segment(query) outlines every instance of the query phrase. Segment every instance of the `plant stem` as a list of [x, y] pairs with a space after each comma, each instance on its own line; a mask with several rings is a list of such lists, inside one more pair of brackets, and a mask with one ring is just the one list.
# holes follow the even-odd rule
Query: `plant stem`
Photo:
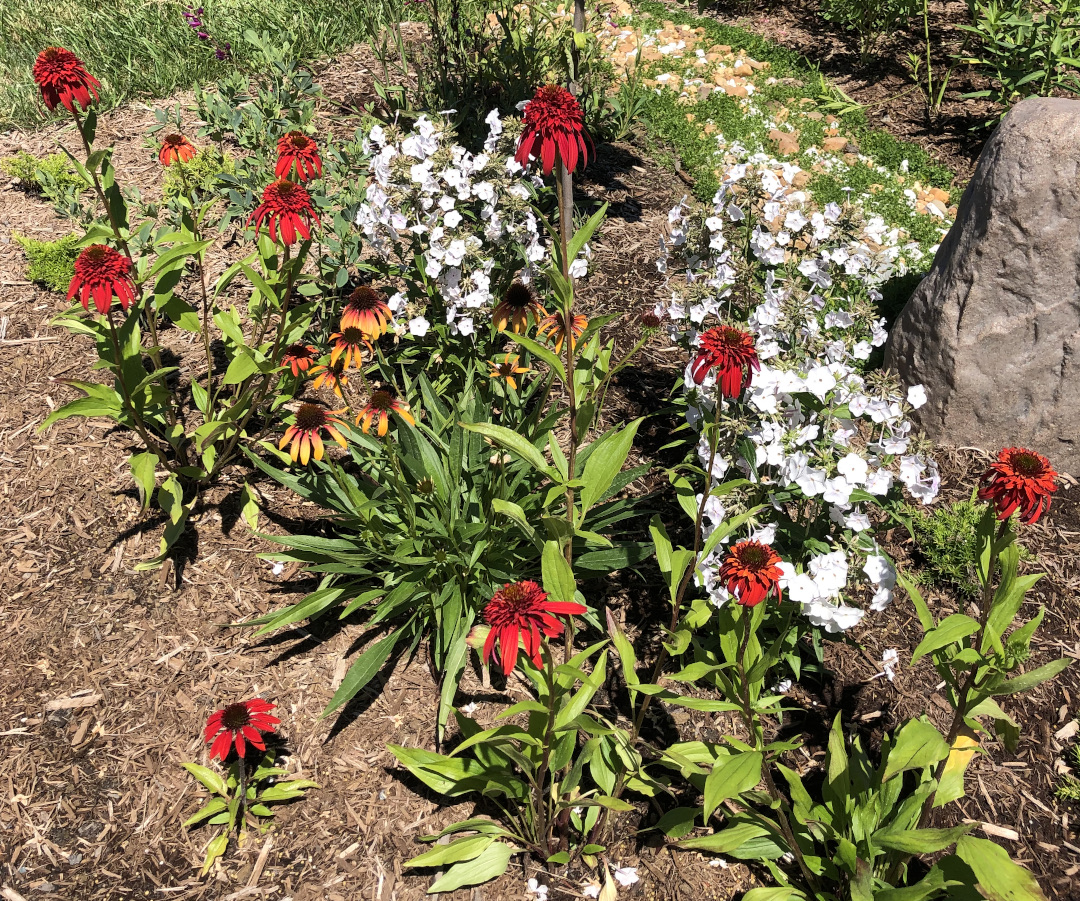
[[770, 770], [772, 761], [764, 749], [763, 727], [751, 701], [746, 666], [746, 654], [751, 633], [751, 608], [741, 608], [739, 618], [741, 636], [737, 660], [739, 684], [739, 696], [744, 721], [754, 740], [754, 746], [763, 754], [762, 777], [776, 809], [782, 834], [796, 860], [805, 883], [816, 893], [820, 888], [817, 878], [809, 869], [790, 823], [784, 805], [786, 800], [777, 788]]
[[109, 327], [116, 365], [116, 378], [121, 390], [123, 400], [131, 416], [134, 427], [148, 449], [157, 455], [161, 463], [170, 472], [176, 471], [169, 459], [166, 451], [149, 433], [140, 415], [135, 407], [123, 373], [123, 361], [120, 350], [117, 332], [113, 318], [113, 312], [111, 308], [106, 316]]
[[240, 814], [239, 821], [241, 828], [243, 827], [247, 808], [247, 775], [244, 756], [240, 756], [237, 760], [241, 802], [240, 805]]
[[548, 808], [549, 798], [545, 788], [550, 766], [551, 748], [555, 723], [556, 689], [554, 669], [554, 660], [546, 641], [541, 644], [544, 660], [543, 675], [548, 691], [547, 718], [544, 736], [541, 763], [538, 769], [534, 789], [534, 807], [537, 820], [536, 834], [544, 856], [550, 855], [551, 837], [548, 833], [552, 822]]
[[[571, 481], [576, 477], [576, 462], [578, 441], [575, 372], [575, 357], [576, 343], [573, 332], [573, 282], [569, 270], [570, 263], [568, 256], [573, 224], [573, 197], [572, 176], [559, 155], [556, 162], [557, 186], [559, 213], [559, 233], [562, 263], [562, 274], [568, 285], [568, 295], [562, 312], [565, 347], [566, 380], [565, 385], [567, 395], [569, 440], [568, 457], [568, 476]], [[575, 491], [569, 486], [566, 491], [567, 519], [573, 534], [575, 515]], [[572, 564], [572, 536], [564, 549], [567, 563]]]
[[[956, 740], [968, 715], [970, 693], [976, 681], [979, 666], [976, 662], [969, 669], [964, 680], [957, 693], [953, 719], [946, 740], [951, 753], [938, 763], [934, 775], [934, 781], [939, 785]], [[991, 551], [980, 603], [980, 619], [979, 628], [973, 640], [973, 647], [981, 648], [994, 594], [994, 575], [998, 565], [999, 553], [997, 548], [1008, 526], [1008, 518], [1000, 522], [996, 535], [991, 540]], [[927, 825], [933, 806], [936, 790], [924, 802], [916, 828], [921, 829]], [[912, 855], [904, 855], [890, 867], [887, 878], [891, 885], [898, 878], [902, 869]]]

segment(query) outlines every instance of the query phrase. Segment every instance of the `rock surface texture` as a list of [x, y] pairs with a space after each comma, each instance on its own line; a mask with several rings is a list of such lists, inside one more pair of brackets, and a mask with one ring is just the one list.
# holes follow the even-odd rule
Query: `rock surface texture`
[[1080, 101], [1034, 97], [1017, 105], [1004, 119], [986, 145], [959, 206], [956, 222], [939, 249], [931, 270], [896, 320], [886, 347], [885, 362], [908, 385], [923, 383], [929, 400], [913, 415], [917, 425], [933, 438], [954, 445], [974, 445], [995, 453], [1003, 446], [1021, 445], [1044, 454], [1058, 470], [1080, 475], [1080, 361], [1073, 356], [1080, 350]]

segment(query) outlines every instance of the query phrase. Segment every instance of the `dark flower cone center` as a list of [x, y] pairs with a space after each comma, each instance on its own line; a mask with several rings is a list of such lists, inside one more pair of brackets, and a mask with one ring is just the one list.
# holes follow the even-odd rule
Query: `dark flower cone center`
[[746, 546], [741, 549], [738, 555], [739, 561], [744, 567], [752, 571], [759, 571], [765, 568], [769, 563], [771, 555], [765, 547], [761, 546]]
[[359, 346], [365, 342], [364, 332], [360, 329], [356, 327], [347, 327], [342, 332], [342, 340], [344, 344], [351, 346]]
[[277, 187], [277, 194], [283, 199], [289, 199], [293, 194], [296, 187], [294, 183], [287, 181], [281, 181]]
[[176, 134], [172, 134], [165, 137], [163, 141], [163, 144], [170, 147], [182, 146], [185, 142], [183, 136]]
[[393, 410], [395, 406], [395, 399], [389, 392], [382, 390], [378, 390], [373, 393], [370, 401], [369, 406], [378, 411], [383, 412]]
[[373, 289], [366, 287], [359, 287], [351, 293], [349, 300], [349, 305], [357, 311], [369, 311], [379, 309], [384, 303], [382, 295]]
[[526, 309], [534, 303], [534, 298], [532, 293], [528, 287], [520, 282], [514, 282], [508, 289], [504, 301], [507, 305], [516, 309]]
[[84, 259], [88, 262], [98, 265], [105, 261], [107, 252], [107, 248], [102, 245], [93, 245], [84, 252]]
[[246, 704], [242, 703], [235, 703], [224, 708], [222, 716], [222, 725], [227, 729], [235, 732], [251, 724], [251, 720], [250, 713]]
[[1042, 475], [1044, 471], [1043, 462], [1039, 458], [1032, 454], [1026, 454], [1022, 453], [1014, 456], [1010, 462], [1013, 468], [1019, 475], [1029, 478], [1035, 478]]
[[294, 344], [287, 348], [285, 352], [285, 357], [299, 360], [304, 359], [311, 359], [314, 355], [312, 349], [306, 345], [300, 344]]
[[314, 404], [303, 404], [298, 410], [295, 417], [295, 426], [302, 431], [313, 431], [326, 425], [328, 418], [325, 410]]
[[308, 149], [311, 142], [309, 140], [306, 136], [298, 132], [294, 132], [289, 135], [289, 143], [293, 149], [301, 151]]

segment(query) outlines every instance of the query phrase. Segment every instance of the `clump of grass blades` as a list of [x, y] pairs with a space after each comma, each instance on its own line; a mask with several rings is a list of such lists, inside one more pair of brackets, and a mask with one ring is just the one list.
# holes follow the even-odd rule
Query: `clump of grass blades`
[[103, 86], [101, 102], [107, 108], [135, 97], [162, 97], [199, 82], [211, 80], [236, 67], [248, 70], [258, 69], [260, 57], [242, 38], [244, 30], [267, 31], [278, 40], [291, 34], [289, 53], [298, 60], [309, 60], [344, 49], [375, 34], [392, 18], [402, 19], [403, 0], [374, 0], [362, 3], [347, 0], [198, 0], [206, 30], [220, 43], [231, 43], [232, 57], [219, 62], [207, 42], [200, 41], [182, 17], [187, 4], [177, 0], [149, 3], [144, 0], [103, 0], [95, 4], [72, 4], [66, 0], [0, 0], [0, 114], [0, 128], [37, 125], [47, 117], [32, 81], [31, 70], [36, 55], [47, 46], [65, 46], [79, 56]]

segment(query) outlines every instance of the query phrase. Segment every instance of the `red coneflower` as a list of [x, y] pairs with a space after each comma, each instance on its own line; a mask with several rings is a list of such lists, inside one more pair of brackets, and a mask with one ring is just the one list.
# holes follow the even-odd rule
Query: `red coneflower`
[[324, 386], [332, 389], [339, 398], [343, 399], [342, 388], [348, 385], [348, 378], [341, 364], [330, 366], [321, 364], [311, 368], [311, 374], [314, 378], [313, 387], [317, 390]]
[[197, 152], [195, 147], [182, 134], [172, 134], [164, 136], [159, 154], [159, 163], [166, 167], [177, 161], [187, 162], [194, 158]]
[[263, 195], [263, 201], [252, 214], [247, 223], [249, 227], [254, 220], [257, 237], [264, 221], [268, 222], [270, 238], [277, 242], [279, 231], [282, 242], [287, 245], [291, 245], [297, 241], [297, 235], [306, 240], [311, 238], [310, 228], [312, 221], [322, 224], [312, 206], [309, 194], [303, 187], [285, 179], [280, 179], [267, 186]]
[[516, 665], [519, 649], [519, 642], [523, 642], [526, 653], [536, 666], [542, 666], [540, 650], [541, 636], [553, 637], [562, 633], [564, 626], [554, 615], [572, 615], [585, 613], [587, 608], [579, 603], [549, 601], [547, 593], [533, 580], [506, 584], [496, 592], [483, 611], [484, 618], [491, 627], [483, 645], [482, 658], [485, 664], [489, 664], [498, 643], [500, 661], [504, 674], [509, 675]]
[[996, 509], [998, 520], [1008, 519], [1018, 508], [1021, 512], [1020, 521], [1024, 523], [1035, 523], [1051, 506], [1051, 494], [1058, 489], [1055, 483], [1057, 475], [1047, 458], [1035, 452], [1021, 448], [1005, 448], [999, 454], [998, 458], [981, 477], [978, 498], [992, 503]]
[[698, 354], [692, 365], [691, 374], [696, 384], [701, 384], [710, 370], [719, 369], [721, 391], [724, 397], [737, 398], [751, 382], [752, 372], [761, 369], [752, 335], [730, 326], [718, 326], [708, 330], [700, 336], [700, 345]]
[[59, 102], [70, 112], [74, 113], [76, 104], [85, 110], [91, 104], [91, 93], [97, 101], [100, 83], [88, 73], [83, 63], [69, 50], [59, 47], [50, 47], [40, 52], [33, 66], [33, 78], [39, 89], [45, 106], [52, 112]]
[[354, 326], [343, 328], [341, 332], [332, 334], [329, 339], [332, 344], [330, 362], [331, 366], [335, 365], [340, 357], [342, 361], [342, 368], [347, 369], [352, 363], [359, 369], [362, 364], [363, 347], [370, 353], [374, 352], [365, 332]]
[[388, 430], [389, 416], [391, 412], [395, 413], [411, 425], [415, 425], [415, 420], [410, 412], [410, 406], [397, 398], [387, 390], [379, 389], [373, 392], [367, 404], [360, 412], [355, 423], [366, 433], [369, 433], [374, 422], [377, 428], [377, 433], [379, 437], [385, 436]]
[[781, 600], [781, 589], [778, 583], [783, 574], [778, 564], [782, 561], [771, 546], [757, 541], [749, 540], [739, 542], [730, 549], [719, 571], [719, 578], [726, 582], [726, 588], [733, 595], [740, 606], [755, 607], [774, 591], [777, 601]]
[[388, 331], [393, 316], [385, 297], [381, 292], [366, 285], [358, 287], [350, 294], [342, 313], [340, 324], [342, 330], [352, 327], [358, 328], [366, 334], [370, 339], [375, 340]]
[[282, 356], [281, 365], [290, 368], [294, 377], [298, 377], [301, 372], [307, 372], [319, 355], [315, 347], [299, 342], [287, 347]]
[[524, 130], [520, 138], [515, 158], [520, 165], [527, 166], [530, 157], [539, 158], [545, 175], [550, 173], [558, 156], [569, 171], [575, 171], [580, 157], [583, 164], [587, 161], [583, 113], [577, 99], [566, 89], [557, 85], [541, 86], [525, 107], [523, 117]]
[[545, 311], [531, 288], [517, 279], [511, 284], [503, 298], [493, 311], [492, 320], [496, 329], [504, 331], [509, 323], [515, 334], [524, 334], [528, 329], [530, 313], [538, 323], [544, 315]]
[[344, 410], [330, 411], [316, 404], [304, 403], [296, 411], [293, 424], [287, 428], [279, 444], [279, 449], [283, 450], [289, 444], [292, 462], [299, 461], [306, 466], [312, 456], [317, 462], [323, 458], [324, 446], [320, 432], [325, 430], [329, 437], [343, 448], [347, 446], [344, 438], [335, 426], [344, 424], [334, 415]]
[[[565, 326], [563, 311], [559, 310], [546, 316], [541, 322], [537, 330], [537, 337], [550, 337], [554, 342], [554, 347], [556, 354], [561, 352], [567, 332]], [[572, 317], [570, 345], [572, 349], [576, 346], [577, 339], [583, 334], [588, 323], [587, 317], [575, 313]]]
[[239, 757], [245, 757], [247, 743], [262, 752], [265, 748], [262, 733], [271, 733], [280, 720], [268, 714], [276, 705], [259, 698], [235, 703], [215, 712], [208, 718], [204, 734], [206, 743], [213, 742], [210, 753], [211, 759], [218, 758], [224, 762], [234, 744]]
[[291, 178], [294, 174], [296, 182], [304, 182], [322, 174], [322, 166], [316, 141], [299, 131], [291, 131], [278, 140], [277, 149], [279, 156], [274, 174], [279, 178]]
[[96, 310], [103, 315], [109, 312], [114, 294], [119, 300], [124, 311], [136, 300], [135, 286], [130, 273], [132, 261], [109, 246], [95, 243], [85, 248], [76, 259], [74, 266], [75, 274], [70, 284], [67, 297], [69, 301], [78, 296], [85, 309], [89, 310], [89, 300], [93, 298]]
[[489, 374], [492, 379], [500, 378], [504, 379], [510, 387], [516, 390], [518, 386], [514, 376], [531, 372], [530, 368], [518, 366], [519, 356], [514, 354], [507, 353], [501, 362], [493, 361], [487, 361], [491, 369]]

